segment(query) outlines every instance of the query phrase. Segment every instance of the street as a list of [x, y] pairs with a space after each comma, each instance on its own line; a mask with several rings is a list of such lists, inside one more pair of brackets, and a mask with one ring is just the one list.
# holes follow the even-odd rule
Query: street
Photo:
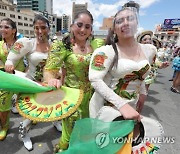
[[[169, 137], [175, 137], [175, 142], [171, 144], [163, 144], [159, 151], [160, 154], [178, 154], [180, 150], [180, 118], [179, 120], [180, 114], [180, 94], [172, 93], [170, 89], [172, 82], [168, 81], [172, 76], [173, 72], [170, 65], [167, 69], [158, 70], [159, 73], [156, 82], [150, 86], [149, 94], [148, 95], [148, 99], [145, 104], [142, 114], [145, 116], [150, 117], [159, 121], [162, 125], [165, 133], [164, 136]], [[53, 147], [59, 140], [61, 133], [56, 130], [51, 123], [40, 123], [33, 125], [33, 129], [31, 129], [30, 134], [33, 143], [34, 149], [30, 152], [27, 151], [23, 145], [22, 141], [19, 140], [18, 133], [18, 129], [19, 123], [23, 118], [18, 114], [11, 114], [10, 127], [6, 140], [0, 142], [0, 153], [3, 154], [52, 154]]]

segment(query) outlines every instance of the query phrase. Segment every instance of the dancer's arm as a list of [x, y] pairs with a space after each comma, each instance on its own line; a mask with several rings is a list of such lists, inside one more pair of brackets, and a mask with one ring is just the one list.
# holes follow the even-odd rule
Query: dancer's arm
[[113, 89], [109, 88], [107, 84], [107, 83], [104, 82], [105, 76], [107, 77], [109, 69], [111, 69], [111, 68], [114, 58], [115, 55], [113, 50], [111, 46], [104, 46], [100, 48], [96, 49], [92, 56], [90, 65], [89, 70], [89, 79], [96, 92], [98, 92], [103, 98], [109, 102], [111, 102], [121, 113], [125, 119], [133, 119], [140, 120], [140, 116], [138, 112], [136, 111], [128, 104], [129, 100], [126, 99], [121, 97], [114, 92]]

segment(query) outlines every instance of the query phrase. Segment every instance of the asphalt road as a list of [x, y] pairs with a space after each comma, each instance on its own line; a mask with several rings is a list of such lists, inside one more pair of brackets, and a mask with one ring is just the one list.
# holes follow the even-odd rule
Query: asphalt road
[[[168, 81], [171, 77], [173, 72], [170, 66], [166, 69], [158, 70], [159, 74], [156, 81], [150, 88], [147, 101], [146, 101], [144, 109], [142, 113], [144, 115], [155, 119], [159, 121], [162, 125], [164, 129], [165, 134], [164, 135], [168, 137], [174, 137], [176, 142], [167, 144], [164, 143], [159, 151], [160, 154], [179, 154], [180, 148], [180, 94], [172, 93], [170, 89], [172, 82]], [[16, 114], [11, 114], [10, 127], [11, 127], [5, 140], [0, 142], [0, 154], [52, 154], [53, 145], [57, 143], [61, 134], [53, 127], [52, 123], [39, 123], [33, 126], [33, 129], [29, 132], [33, 143], [34, 149], [29, 153], [24, 147], [22, 141], [19, 140], [18, 131], [19, 122], [23, 119], [19, 114], [15, 115]]]

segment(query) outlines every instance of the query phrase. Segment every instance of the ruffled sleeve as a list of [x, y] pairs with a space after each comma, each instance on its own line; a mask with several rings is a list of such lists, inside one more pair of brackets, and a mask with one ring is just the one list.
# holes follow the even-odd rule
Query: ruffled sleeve
[[104, 45], [105, 45], [105, 41], [104, 40], [99, 38], [96, 38], [91, 41], [91, 46], [93, 49], [94, 50]]
[[67, 50], [61, 41], [55, 41], [54, 43], [53, 41], [51, 52], [49, 54], [47, 61], [46, 60], [45, 70], [49, 71], [50, 70], [59, 70], [62, 66], [66, 57], [70, 52], [71, 51]]
[[104, 46], [103, 46], [95, 50], [92, 56], [89, 68], [89, 79], [96, 92], [97, 92], [107, 101], [112, 103], [113, 104], [119, 109], [125, 104], [127, 103], [127, 102], [114, 92], [113, 89], [109, 88], [107, 83], [105, 83], [105, 78], [109, 75], [108, 72], [112, 65], [114, 58], [115, 54], [114, 51], [112, 47], [108, 45]]
[[16, 63], [32, 50], [33, 46], [32, 40], [27, 38], [20, 38], [22, 39], [18, 39], [14, 44], [8, 55], [7, 60], [5, 64], [6, 65], [14, 65], [14, 67]]

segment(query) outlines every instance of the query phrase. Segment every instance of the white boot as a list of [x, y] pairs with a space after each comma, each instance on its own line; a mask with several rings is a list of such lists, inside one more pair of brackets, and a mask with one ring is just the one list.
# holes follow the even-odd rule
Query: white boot
[[53, 123], [54, 127], [58, 130], [56, 131], [60, 131], [61, 133], [62, 130], [61, 121], [56, 121], [54, 122]]
[[23, 138], [22, 136], [22, 140], [26, 149], [29, 151], [33, 150], [33, 147], [32, 142], [28, 134], [26, 134]]
[[12, 100], [12, 110], [11, 108], [12, 113], [16, 114], [19, 113], [16, 107], [17, 95], [15, 93], [12, 97], [11, 102]]
[[20, 136], [24, 144], [25, 148], [29, 151], [33, 150], [32, 142], [28, 134], [28, 130], [29, 130], [31, 124], [31, 120], [27, 119], [22, 122], [20, 122], [19, 130]]

